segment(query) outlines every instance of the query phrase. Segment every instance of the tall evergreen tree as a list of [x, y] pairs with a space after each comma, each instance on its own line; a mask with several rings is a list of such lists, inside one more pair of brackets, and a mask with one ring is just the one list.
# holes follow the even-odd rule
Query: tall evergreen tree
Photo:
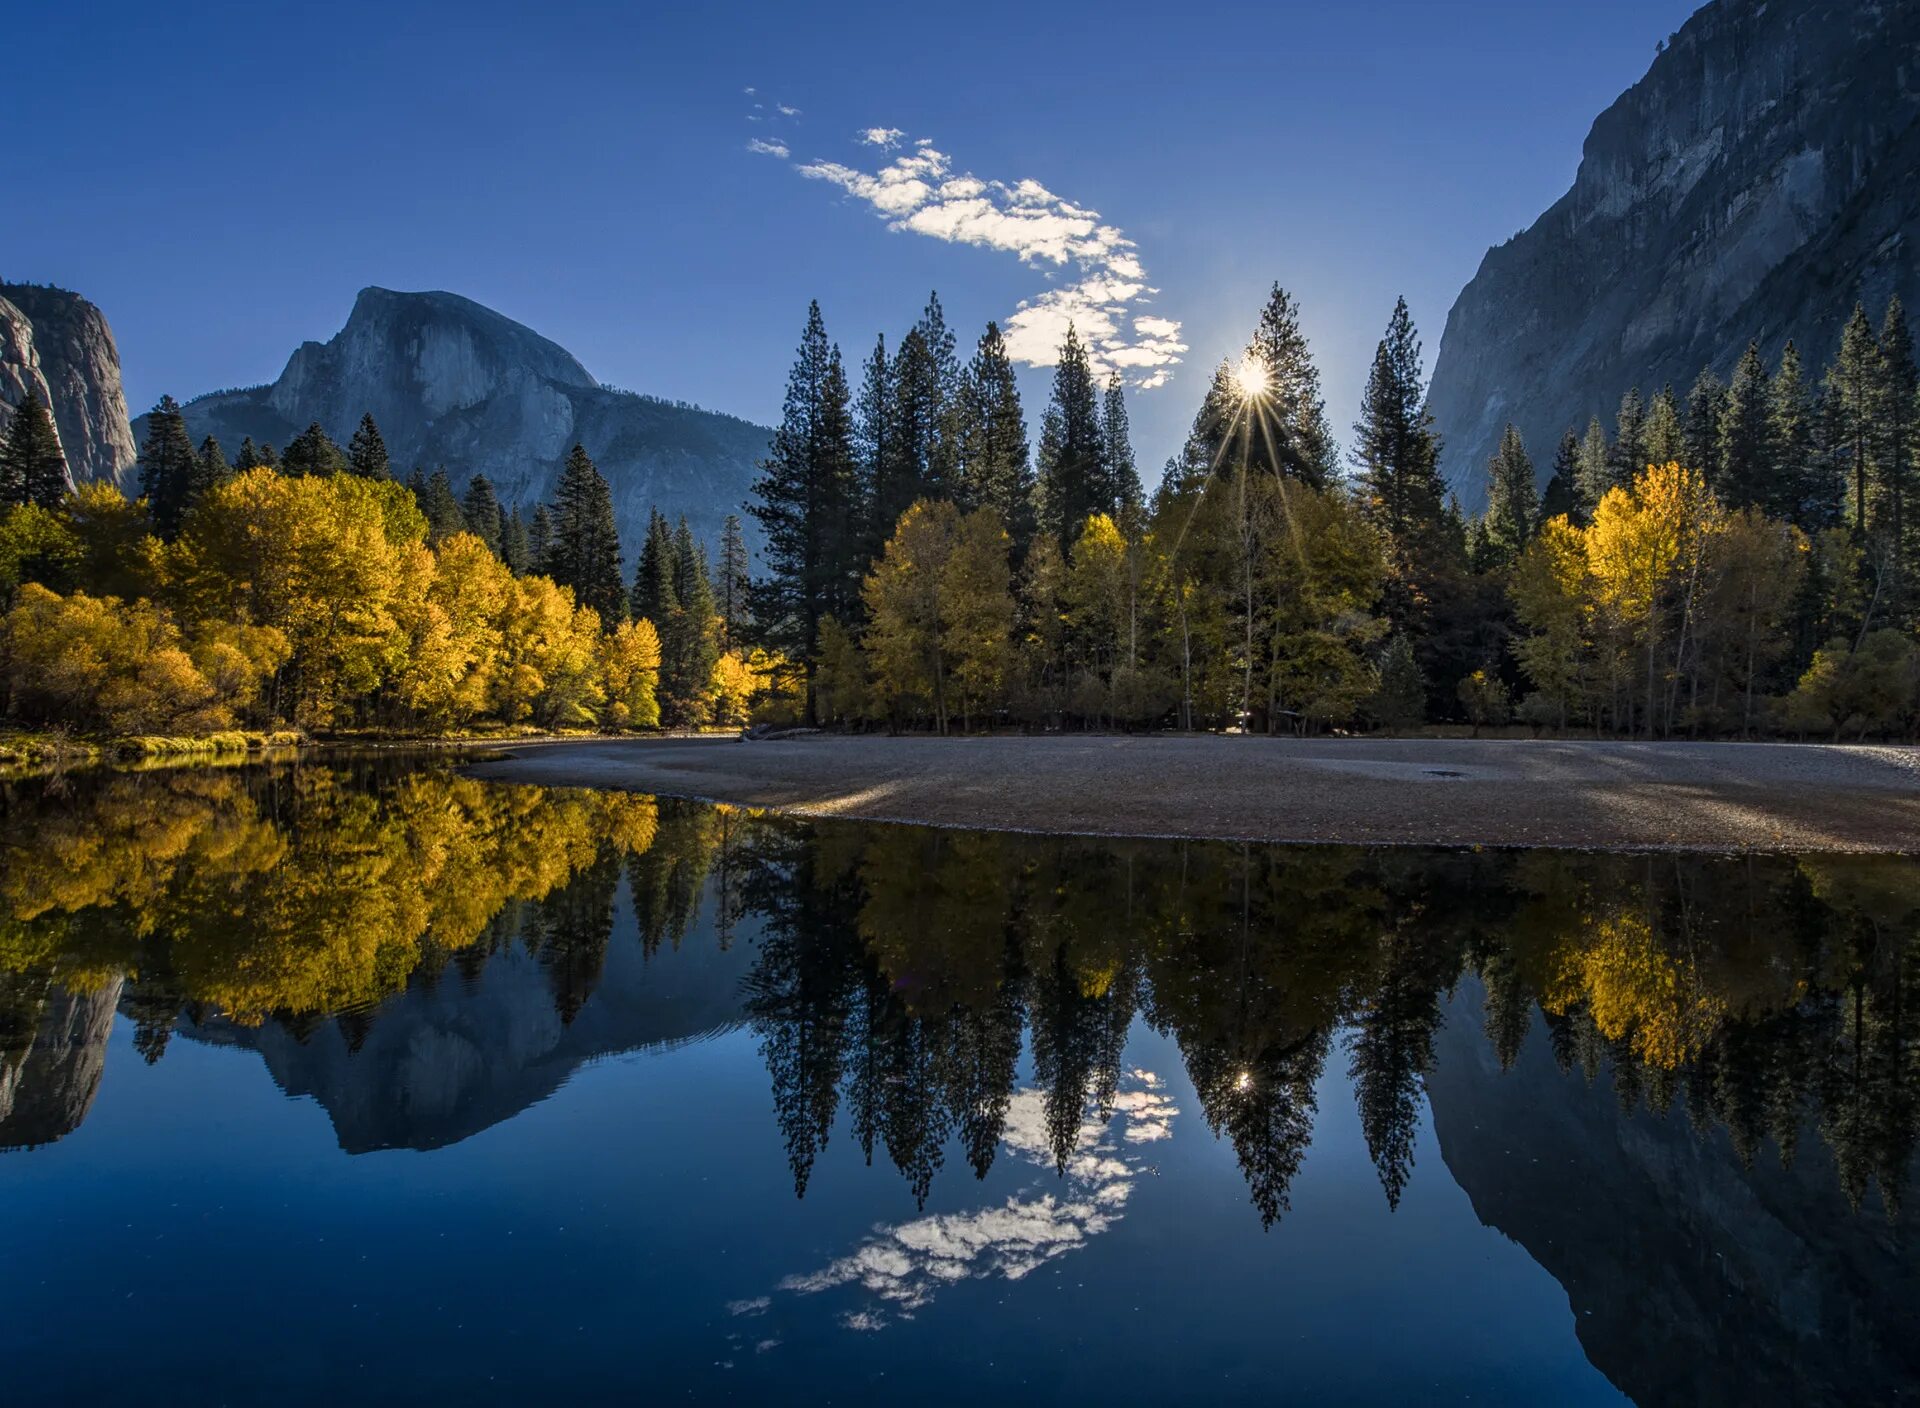
[[931, 363], [938, 400], [925, 409], [934, 431], [927, 472], [928, 497], [952, 499], [956, 496], [960, 464], [960, 428], [959, 397], [961, 373], [955, 336], [946, 324], [937, 292], [932, 292], [917, 326]]
[[1524, 550], [1538, 523], [1539, 499], [1535, 470], [1518, 429], [1509, 423], [1488, 466], [1489, 506], [1485, 522], [1486, 552], [1491, 565], [1504, 566], [1516, 560]]
[[140, 453], [141, 488], [156, 535], [170, 542], [178, 531], [189, 505], [199, 464], [179, 406], [171, 396], [163, 395], [149, 416], [147, 434]]
[[650, 512], [648, 530], [639, 553], [632, 597], [632, 615], [653, 622], [664, 640], [672, 615], [680, 607], [677, 586], [680, 574], [673, 534], [664, 516], [656, 509]]
[[1542, 522], [1563, 515], [1578, 524], [1584, 522], [1578, 488], [1582, 444], [1570, 427], [1564, 434], [1557, 449], [1552, 472], [1541, 498], [1540, 517]]
[[1648, 410], [1645, 427], [1646, 452], [1650, 463], [1664, 465], [1671, 462], [1685, 463], [1686, 445], [1683, 413], [1673, 387], [1669, 382], [1656, 394]]
[[65, 457], [51, 413], [34, 388], [29, 390], [27, 398], [18, 406], [4, 442], [0, 444], [0, 508], [32, 503], [51, 510], [58, 506], [71, 485]]
[[468, 531], [469, 526], [459, 500], [455, 494], [450, 476], [444, 467], [438, 467], [414, 493], [428, 524], [428, 541], [436, 544], [451, 536]]
[[554, 525], [551, 510], [544, 504], [537, 504], [527, 528], [527, 559], [525, 571], [538, 575], [546, 575], [549, 570], [549, 562], [553, 546]]
[[[782, 419], [753, 490], [756, 501], [749, 506], [766, 536], [763, 556], [771, 575], [754, 586], [754, 616], [768, 643], [804, 665], [811, 713], [812, 656], [821, 621], [830, 615], [844, 622], [854, 619], [857, 585], [867, 562], [855, 514], [857, 476], [849, 391], [837, 347], [830, 347], [816, 301], [810, 307], [798, 354], [789, 376]], [[876, 513], [883, 486], [875, 485]]]
[[897, 457], [896, 436], [893, 426], [892, 364], [887, 355], [885, 334], [878, 335], [874, 350], [862, 365], [861, 388], [853, 408], [853, 443], [859, 535], [859, 551], [863, 564], [877, 555], [892, 527], [881, 523], [881, 498], [897, 498], [889, 481]]
[[1880, 346], [1862, 305], [1857, 305], [1843, 332], [1838, 353], [1825, 378], [1825, 404], [1828, 442], [1836, 466], [1849, 488], [1848, 525], [1857, 533], [1864, 534], [1869, 524], [1868, 504], [1877, 426], [1877, 405], [1882, 385]]
[[251, 436], [245, 436], [233, 463], [234, 470], [239, 474], [260, 467], [272, 467], [273, 461], [270, 445], [264, 452], [256, 445]]
[[1394, 545], [1401, 547], [1438, 523], [1443, 513], [1445, 493], [1439, 470], [1439, 445], [1426, 404], [1421, 348], [1406, 302], [1400, 298], [1376, 352], [1362, 400], [1353, 454], [1367, 515]]
[[501, 534], [500, 556], [511, 572], [518, 576], [529, 572], [531, 553], [528, 528], [520, 508], [517, 504], [504, 518]]
[[610, 629], [628, 617], [628, 602], [622, 567], [622, 553], [609, 485], [581, 445], [576, 444], [569, 454], [556, 489], [547, 567], [555, 583], [572, 588], [577, 602], [597, 612], [604, 628]]
[[207, 493], [226, 481], [233, 472], [217, 439], [210, 435], [205, 437], [196, 455], [196, 466], [189, 492], [187, 508], [191, 509]]
[[960, 462], [958, 502], [965, 512], [985, 505], [998, 513], [1011, 539], [1015, 561], [1023, 561], [1034, 532], [1034, 481], [1025, 422], [1015, 372], [998, 325], [989, 322], [963, 375], [960, 396]]
[[1649, 462], [1646, 441], [1646, 414], [1644, 402], [1638, 388], [1631, 388], [1623, 396], [1616, 418], [1613, 454], [1613, 475], [1615, 484], [1629, 484], [1646, 469]]
[[872, 487], [872, 515], [863, 557], [875, 559], [901, 516], [916, 500], [946, 498], [952, 486], [941, 482], [941, 438], [947, 427], [947, 409], [939, 363], [922, 327], [916, 324], [902, 340], [889, 369], [886, 445]]
[[1769, 516], [1789, 520], [1810, 531], [1830, 525], [1838, 517], [1840, 496], [1826, 465], [1817, 455], [1817, 409], [1805, 376], [1797, 346], [1789, 340], [1782, 351], [1779, 367], [1770, 382], [1769, 442], [1774, 459], [1768, 475], [1775, 497], [1766, 507]]
[[1144, 496], [1130, 436], [1130, 426], [1122, 381], [1117, 372], [1110, 375], [1105, 392], [1101, 421], [1103, 452], [1102, 457], [1113, 512], [1137, 511], [1143, 506]]
[[327, 435], [316, 420], [290, 442], [283, 456], [282, 471], [291, 476], [320, 476], [338, 473], [347, 467], [347, 460], [338, 447]]
[[1038, 519], [1040, 529], [1052, 535], [1065, 553], [1090, 515], [1111, 510], [1102, 460], [1103, 440], [1099, 419], [1099, 401], [1086, 352], [1074, 328], [1069, 325], [1055, 368], [1051, 398], [1043, 421], [1038, 456]]
[[662, 647], [661, 702], [664, 723], [700, 727], [711, 719], [711, 690], [714, 668], [718, 658], [718, 623], [709, 578], [709, 566], [703, 549], [695, 542], [686, 519], [682, 516], [672, 536], [675, 608], [671, 613]]
[[1878, 485], [1871, 511], [1874, 530], [1883, 545], [1881, 551], [1888, 566], [1888, 597], [1897, 620], [1904, 617], [1911, 585], [1909, 505], [1912, 495], [1917, 403], [1920, 399], [1920, 366], [1916, 366], [1913, 338], [1899, 297], [1895, 294], [1886, 308], [1879, 340], [1880, 359], [1875, 456]]
[[1268, 388], [1248, 410], [1253, 424], [1246, 442], [1249, 470], [1260, 476], [1276, 473], [1300, 480], [1316, 488], [1328, 487], [1338, 474], [1334, 439], [1326, 415], [1319, 374], [1299, 322], [1299, 306], [1290, 294], [1276, 283], [1262, 313], [1247, 355], [1267, 372]]
[[718, 559], [714, 564], [713, 594], [718, 617], [722, 649], [732, 650], [744, 643], [751, 620], [748, 607], [748, 590], [751, 573], [749, 555], [741, 520], [737, 514], [728, 514], [723, 522]]
[[1737, 365], [1722, 408], [1718, 452], [1715, 465], [1708, 471], [1708, 482], [1721, 500], [1733, 509], [1769, 505], [1777, 500], [1770, 477], [1775, 463], [1771, 433], [1771, 385], [1757, 343], [1750, 343]]
[[1684, 465], [1710, 478], [1717, 476], [1721, 426], [1728, 391], [1710, 367], [1703, 368], [1690, 390], [1683, 419]]
[[384, 480], [390, 476], [390, 464], [388, 452], [376, 423], [370, 412], [364, 414], [349, 444], [347, 455], [348, 468], [355, 474], [367, 479]]
[[[472, 475], [462, 502], [462, 510], [468, 531], [479, 537], [496, 556], [503, 556], [502, 548], [505, 524], [505, 515], [491, 483], [484, 475]], [[357, 467], [355, 473], [365, 473]]]
[[1581, 443], [1579, 470], [1576, 477], [1577, 496], [1583, 521], [1590, 517], [1597, 504], [1615, 484], [1611, 445], [1599, 416], [1594, 416]]

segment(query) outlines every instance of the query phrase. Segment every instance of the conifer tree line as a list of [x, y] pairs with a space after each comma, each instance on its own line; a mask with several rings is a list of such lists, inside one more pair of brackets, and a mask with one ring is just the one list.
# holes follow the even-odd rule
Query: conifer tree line
[[140, 458], [141, 499], [130, 503], [111, 485], [71, 487], [47, 407], [29, 398], [0, 447], [0, 662], [10, 667], [0, 706], [18, 720], [113, 733], [204, 733], [246, 725], [451, 731], [500, 725], [639, 728], [742, 723], [769, 688], [776, 664], [750, 644], [746, 547], [739, 516], [728, 517], [717, 570], [684, 519], [672, 529], [657, 515], [630, 589], [608, 484], [581, 445], [570, 451], [549, 504], [506, 511], [489, 480], [474, 474], [459, 489], [444, 467], [397, 481], [379, 426], [366, 414], [343, 451], [316, 422], [281, 450], [246, 439], [232, 463], [211, 436], [194, 446], [178, 403], [164, 396], [151, 414]]
[[751, 586], [758, 627], [798, 674], [806, 714], [821, 725], [930, 729], [1122, 727], [1288, 731], [1518, 725], [1642, 737], [1688, 735], [1908, 736], [1920, 727], [1920, 599], [1912, 582], [1920, 543], [1910, 504], [1920, 448], [1920, 378], [1903, 310], [1890, 305], [1878, 329], [1856, 308], [1832, 367], [1809, 370], [1788, 342], [1770, 364], [1751, 346], [1725, 384], [1706, 371], [1686, 394], [1627, 392], [1612, 426], [1569, 427], [1544, 472], [1516, 428], [1508, 427], [1486, 469], [1487, 507], [1470, 515], [1449, 491], [1412, 315], [1400, 300], [1378, 345], [1344, 462], [1332, 431], [1296, 300], [1275, 285], [1239, 362], [1216, 367], [1186, 440], [1149, 496], [1134, 465], [1123, 390], [1068, 329], [1033, 443], [1000, 330], [990, 323], [963, 364], [936, 296], [894, 349], [879, 339], [851, 381], [815, 303], [809, 310], [778, 430], [751, 507], [766, 533], [765, 576]]

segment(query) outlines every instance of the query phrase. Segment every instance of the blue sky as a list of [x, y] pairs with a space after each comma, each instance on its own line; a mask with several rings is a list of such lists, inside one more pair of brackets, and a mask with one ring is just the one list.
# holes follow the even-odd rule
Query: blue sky
[[[1110, 321], [1111, 358], [1138, 386], [1131, 407], [1143, 468], [1177, 448], [1212, 363], [1239, 350], [1272, 280], [1300, 296], [1339, 434], [1353, 421], [1369, 357], [1397, 294], [1407, 295], [1432, 358], [1451, 302], [1488, 248], [1528, 224], [1570, 184], [1587, 128], [1694, 8], [1687, 0], [1374, 0], [1343, 4], [683, 6], [548, 4], [129, 5], [106, 3], [37, 7], [10, 19], [9, 125], [0, 276], [75, 287], [103, 307], [119, 338], [131, 404], [273, 379], [297, 343], [336, 332], [362, 285], [449, 289], [485, 302], [569, 347], [603, 381], [771, 421], [809, 297], [852, 359], [906, 327], [935, 287], [966, 345], [986, 320], [1019, 315], [1037, 344], [1063, 311]], [[1046, 372], [1022, 379], [1036, 421]]]

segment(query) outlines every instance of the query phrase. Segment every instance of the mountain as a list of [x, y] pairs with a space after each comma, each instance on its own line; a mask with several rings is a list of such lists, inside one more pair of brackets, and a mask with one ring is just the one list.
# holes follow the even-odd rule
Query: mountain
[[1851, 1209], [1822, 1137], [1808, 1128], [1789, 1167], [1770, 1144], [1745, 1168], [1724, 1131], [1695, 1129], [1683, 1098], [1665, 1113], [1623, 1105], [1610, 1077], [1558, 1070], [1543, 1023], [1537, 1018], [1511, 1070], [1502, 1072], [1482, 1031], [1482, 988], [1469, 978], [1451, 1004], [1425, 1084], [1442, 1159], [1482, 1223], [1510, 1237], [1561, 1284], [1588, 1360], [1636, 1403], [1740, 1407], [1757, 1404], [1838, 1405], [1907, 1402], [1920, 1375], [1920, 1337], [1913, 1335], [1913, 1306], [1920, 1293], [1920, 1239], [1907, 1218], [1890, 1217], [1877, 1198]]
[[1447, 475], [1476, 510], [1484, 492], [1486, 463], [1508, 421], [1518, 425], [1543, 472], [1563, 431], [1601, 414], [1610, 428], [1622, 393], [1636, 384], [1648, 395], [1670, 381], [1683, 396], [1704, 364], [1725, 374], [1751, 339], [1772, 359], [1790, 337], [1817, 366], [1829, 358], [1856, 299], [1876, 318], [1892, 293], [1920, 307], [1920, 5], [1832, 0], [1716, 0], [1695, 13], [1662, 50], [1646, 75], [1593, 124], [1573, 188], [1530, 228], [1489, 252], [1450, 312], [1434, 371], [1429, 402], [1446, 445]]
[[116, 976], [90, 991], [71, 991], [47, 982], [38, 994], [20, 991], [32, 981], [16, 976], [0, 994], [0, 1151], [35, 1147], [53, 1143], [80, 1127], [96, 1098], [106, 1062], [107, 1045], [124, 979]]
[[119, 356], [112, 332], [100, 310], [77, 294], [50, 286], [0, 283], [0, 434], [12, 421], [12, 408], [22, 401], [31, 387], [51, 408], [72, 477], [80, 482], [105, 481], [135, 493], [137, 454], [122, 388]]
[[699, 535], [715, 540], [725, 514], [741, 510], [771, 432], [734, 417], [602, 386], [567, 350], [497, 312], [456, 294], [362, 289], [343, 329], [327, 342], [302, 343], [271, 385], [210, 393], [185, 403], [184, 414], [194, 440], [212, 433], [231, 457], [244, 437], [281, 447], [315, 420], [344, 448], [365, 412], [378, 422], [396, 473], [445, 466], [461, 491], [473, 473], [489, 477], [504, 505], [531, 505], [548, 498], [566, 455], [576, 442], [583, 445], [610, 482], [630, 567], [653, 506], [675, 518], [684, 512]]

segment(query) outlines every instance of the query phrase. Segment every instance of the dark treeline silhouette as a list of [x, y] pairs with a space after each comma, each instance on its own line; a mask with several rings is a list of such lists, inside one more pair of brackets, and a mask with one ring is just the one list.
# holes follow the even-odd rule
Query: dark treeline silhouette
[[[1741, 1160], [1793, 1160], [1810, 1131], [1827, 1150], [1848, 1199], [1898, 1209], [1913, 1162], [1920, 1069], [1920, 870], [1898, 858], [1700, 858], [1300, 848], [1030, 837], [840, 823], [807, 825], [653, 798], [487, 786], [437, 771], [367, 765], [111, 776], [50, 796], [39, 783], [0, 786], [0, 842], [14, 858], [0, 875], [0, 1056], [36, 1143], [78, 1123], [99, 1072], [74, 1037], [76, 1002], [120, 1007], [148, 1061], [161, 1059], [176, 1023], [274, 1024], [303, 1039], [332, 1021], [355, 1049], [383, 1022], [381, 1003], [409, 987], [476, 975], [507, 950], [537, 959], [562, 1025], [592, 1003], [613, 945], [639, 943], [643, 954], [754, 935], [740, 1014], [758, 1036], [797, 1193], [832, 1139], [853, 1138], [869, 1162], [884, 1156], [923, 1202], [953, 1156], [979, 1177], [995, 1163], [1023, 1053], [1029, 1058], [1055, 1167], [1065, 1171], [1088, 1126], [1113, 1114], [1128, 1031], [1139, 1018], [1176, 1041], [1209, 1128], [1232, 1143], [1262, 1223], [1281, 1219], [1315, 1127], [1315, 1090], [1332, 1061], [1346, 1063], [1366, 1143], [1390, 1205], [1407, 1187], [1436, 1037], [1464, 977], [1484, 990], [1485, 1037], [1503, 1069], [1531, 1042], [1546, 1043], [1563, 1070], [1609, 1080], [1624, 1108], [1683, 1109], [1698, 1130], [1723, 1131]], [[623, 884], [637, 932], [617, 923]]]

